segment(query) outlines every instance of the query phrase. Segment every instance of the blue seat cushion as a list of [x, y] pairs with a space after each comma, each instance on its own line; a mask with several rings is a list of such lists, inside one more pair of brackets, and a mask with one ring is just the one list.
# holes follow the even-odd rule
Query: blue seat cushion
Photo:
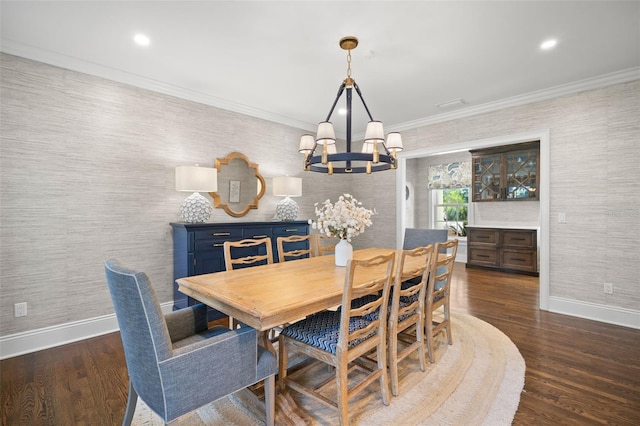
[[[285, 327], [281, 333], [286, 336], [335, 355], [339, 335], [340, 319], [341, 311], [322, 311]], [[349, 333], [364, 328], [372, 322], [362, 317], [351, 317], [349, 325]], [[350, 341], [347, 347], [351, 348], [356, 346], [376, 334], [377, 330], [373, 330], [367, 337]]]

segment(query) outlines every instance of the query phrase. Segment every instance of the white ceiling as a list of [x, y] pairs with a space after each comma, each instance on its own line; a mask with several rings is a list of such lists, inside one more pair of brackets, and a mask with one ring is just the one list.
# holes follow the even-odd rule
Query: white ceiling
[[[9, 53], [143, 87], [310, 130], [327, 115], [342, 80], [346, 77], [346, 52], [338, 47], [338, 40], [344, 35], [356, 35], [361, 43], [352, 53], [352, 77], [357, 81], [374, 119], [384, 121], [386, 130], [402, 130], [430, 120], [504, 104], [505, 100], [525, 100], [561, 92], [558, 87], [582, 87], [590, 81], [628, 80], [640, 77], [640, 2], [584, 1], [493, 2], [471, 1], [364, 1], [348, 2], [326, 1], [212, 1], [190, 2], [166, 1], [39, 1], [1, 1], [1, 50]], [[366, 118], [354, 93], [354, 133], [361, 135]], [[151, 46], [142, 49], [131, 41], [137, 31], [150, 36]], [[461, 97], [466, 104], [453, 110], [441, 110], [436, 105]], [[538, 46], [547, 38], [557, 38], [557, 48], [543, 52]], [[335, 114], [332, 118], [340, 134], [344, 131], [344, 118]]]

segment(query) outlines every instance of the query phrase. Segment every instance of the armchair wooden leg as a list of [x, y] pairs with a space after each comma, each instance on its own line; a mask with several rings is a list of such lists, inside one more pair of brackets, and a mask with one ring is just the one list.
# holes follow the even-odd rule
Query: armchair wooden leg
[[275, 422], [275, 375], [271, 375], [264, 380], [265, 403], [266, 423], [269, 426], [274, 426]]
[[136, 406], [138, 397], [137, 393], [133, 387], [130, 378], [128, 397], [126, 409], [122, 425], [125, 426], [129, 426], [131, 425]]

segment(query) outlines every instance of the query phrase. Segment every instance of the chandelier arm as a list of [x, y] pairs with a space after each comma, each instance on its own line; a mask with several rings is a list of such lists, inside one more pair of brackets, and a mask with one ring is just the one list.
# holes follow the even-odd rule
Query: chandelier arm
[[358, 86], [354, 80], [353, 84], [353, 88], [354, 87], [361, 100], [362, 103], [369, 117], [370, 121], [374, 121], [374, 120], [370, 112], [366, 103]]
[[345, 83], [343, 82], [339, 88], [338, 92], [336, 96], [332, 106], [329, 112], [325, 121], [329, 122], [332, 115], [336, 105], [342, 94], [345, 88]]

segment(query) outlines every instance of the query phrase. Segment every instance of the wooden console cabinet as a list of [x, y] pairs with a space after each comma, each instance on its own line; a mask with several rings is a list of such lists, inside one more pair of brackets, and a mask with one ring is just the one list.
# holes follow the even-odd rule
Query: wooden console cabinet
[[[174, 303], [173, 310], [180, 309], [198, 303], [193, 299], [178, 291], [178, 286], [175, 282], [176, 279], [190, 276], [223, 271], [225, 267], [223, 245], [225, 241], [235, 241], [250, 238], [258, 238], [271, 237], [274, 260], [277, 262], [277, 236], [305, 235], [309, 234], [309, 224], [305, 221], [291, 221], [289, 222], [243, 222], [221, 223], [171, 223], [173, 230], [174, 264]], [[219, 311], [210, 308], [208, 316], [209, 321], [224, 317]]]
[[468, 255], [466, 267], [475, 266], [529, 274], [538, 276], [537, 257], [537, 229], [519, 229], [484, 227], [468, 227], [467, 232]]

